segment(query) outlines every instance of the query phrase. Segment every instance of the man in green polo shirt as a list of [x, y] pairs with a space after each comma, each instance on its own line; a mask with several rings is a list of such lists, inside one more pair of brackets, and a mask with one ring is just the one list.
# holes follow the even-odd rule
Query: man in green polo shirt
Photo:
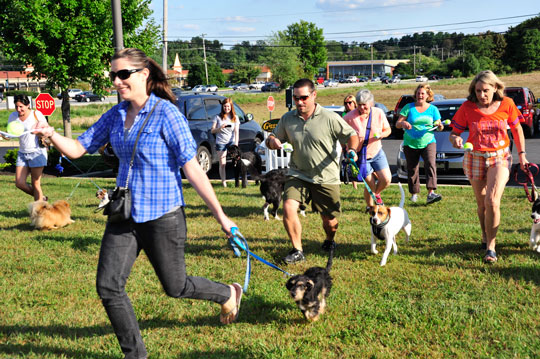
[[319, 212], [321, 216], [326, 237], [322, 245], [323, 249], [328, 251], [336, 245], [334, 239], [338, 226], [338, 217], [341, 213], [340, 194], [339, 160], [340, 154], [336, 145], [338, 141], [341, 145], [347, 143], [347, 147], [356, 159], [359, 141], [355, 130], [351, 127], [337, 114], [324, 108], [316, 103], [316, 93], [314, 83], [308, 79], [299, 79], [293, 86], [293, 98], [296, 104], [296, 109], [283, 115], [276, 127], [266, 140], [267, 147], [271, 149], [281, 149], [283, 141], [291, 144], [293, 148], [289, 165], [288, 175], [284, 191], [284, 214], [283, 218], [284, 226], [292, 242], [293, 248], [283, 260], [289, 264], [305, 260], [303, 252], [301, 238], [302, 228], [298, 213], [299, 206], [311, 198], [313, 210]]

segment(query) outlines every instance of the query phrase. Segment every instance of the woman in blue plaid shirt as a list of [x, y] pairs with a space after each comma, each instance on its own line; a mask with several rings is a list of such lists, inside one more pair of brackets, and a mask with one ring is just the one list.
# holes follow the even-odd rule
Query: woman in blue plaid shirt
[[132, 194], [131, 218], [123, 222], [107, 223], [101, 246], [97, 274], [97, 290], [111, 322], [126, 358], [145, 358], [147, 354], [132, 305], [125, 291], [125, 285], [133, 264], [141, 250], [145, 251], [167, 295], [174, 297], [210, 300], [221, 305], [220, 321], [224, 324], [232, 323], [237, 318], [242, 292], [241, 286], [236, 283], [227, 285], [204, 278], [187, 275], [184, 258], [184, 249], [186, 237], [186, 224], [180, 167], [188, 180], [205, 202], [228, 237], [234, 224], [225, 214], [206, 175], [199, 165], [196, 156], [196, 144], [193, 139], [186, 119], [173, 103], [175, 98], [159, 65], [140, 50], [130, 48], [119, 51], [113, 58], [110, 75], [112, 82], [124, 100], [107, 112], [90, 128], [76, 140], [66, 138], [55, 132], [53, 127], [46, 125], [36, 131], [49, 138], [58, 150], [71, 158], [77, 158], [87, 153], [93, 153], [109, 141], [120, 161], [116, 186], [125, 186], [131, 157], [136, 137], [146, 117], [151, 114], [139, 138], [129, 181], [129, 188]]

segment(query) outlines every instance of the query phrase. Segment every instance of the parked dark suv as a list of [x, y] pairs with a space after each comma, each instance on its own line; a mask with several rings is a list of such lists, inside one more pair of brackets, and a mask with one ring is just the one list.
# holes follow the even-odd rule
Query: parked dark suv
[[[197, 144], [197, 159], [206, 173], [212, 168], [212, 164], [219, 162], [215, 148], [215, 134], [210, 133], [214, 117], [221, 112], [221, 102], [226, 97], [210, 94], [187, 94], [178, 96], [176, 105], [188, 120], [191, 132]], [[234, 102], [234, 108], [240, 122], [240, 131], [239, 146], [242, 151], [252, 151], [263, 139], [263, 133], [259, 124], [253, 120], [253, 114], [247, 114]]]
[[504, 90], [506, 96], [512, 98], [514, 102], [523, 115], [523, 119], [521, 123], [525, 137], [533, 137], [538, 128], [540, 115], [540, 109], [536, 108], [537, 101], [532, 91], [526, 87], [508, 87]]

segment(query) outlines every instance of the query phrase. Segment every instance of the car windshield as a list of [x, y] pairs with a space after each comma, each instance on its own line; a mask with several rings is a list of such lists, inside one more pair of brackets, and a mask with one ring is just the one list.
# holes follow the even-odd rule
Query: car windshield
[[[452, 120], [453, 117], [461, 105], [462, 104], [449, 104], [447, 105], [436, 105], [436, 106], [439, 110], [441, 117], [441, 121], [450, 120]], [[450, 131], [453, 129], [449, 126], [445, 126], [443, 131]]]
[[517, 105], [523, 105], [524, 103], [524, 99], [523, 90], [519, 89], [520, 90], [516, 90], [508, 91], [505, 95], [513, 99], [514, 103]]

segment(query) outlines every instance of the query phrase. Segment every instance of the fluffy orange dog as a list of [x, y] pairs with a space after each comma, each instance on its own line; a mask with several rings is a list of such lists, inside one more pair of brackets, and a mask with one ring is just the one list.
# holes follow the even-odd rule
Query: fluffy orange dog
[[52, 205], [45, 201], [36, 201], [29, 204], [29, 210], [31, 221], [31, 223], [36, 229], [47, 230], [60, 228], [74, 222], [70, 217], [71, 213], [69, 204], [64, 200], [59, 200]]

